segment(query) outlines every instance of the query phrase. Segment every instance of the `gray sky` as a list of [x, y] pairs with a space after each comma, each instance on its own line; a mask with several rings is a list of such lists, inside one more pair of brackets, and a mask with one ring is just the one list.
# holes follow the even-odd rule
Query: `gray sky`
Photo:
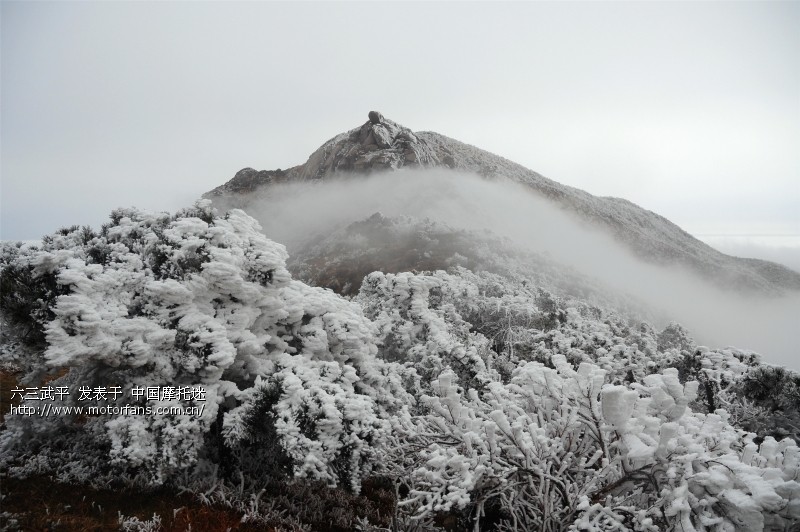
[[33, 239], [67, 224], [100, 225], [114, 207], [133, 205], [150, 210], [174, 210], [229, 179], [239, 168], [275, 169], [301, 164], [324, 140], [362, 123], [372, 108], [414, 130], [433, 130], [507, 157], [560, 182], [600, 195], [620, 196], [663, 215], [695, 234], [800, 235], [800, 2], [630, 3], [287, 3], [3, 2], [2, 7], [2, 239]]

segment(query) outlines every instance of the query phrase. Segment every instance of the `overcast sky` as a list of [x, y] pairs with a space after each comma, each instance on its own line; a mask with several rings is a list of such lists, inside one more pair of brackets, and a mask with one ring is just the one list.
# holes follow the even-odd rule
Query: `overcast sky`
[[2, 1], [2, 239], [34, 239], [68, 224], [100, 225], [113, 207], [133, 205], [150, 210], [174, 210], [232, 177], [239, 168], [276, 169], [301, 164], [324, 140], [364, 122], [371, 108], [414, 130], [433, 130], [502, 155], [562, 183], [597, 194], [623, 197], [665, 216], [692, 233], [704, 235], [779, 235], [781, 246], [800, 243], [800, 2], [744, 2], [436, 3], [10, 2]]

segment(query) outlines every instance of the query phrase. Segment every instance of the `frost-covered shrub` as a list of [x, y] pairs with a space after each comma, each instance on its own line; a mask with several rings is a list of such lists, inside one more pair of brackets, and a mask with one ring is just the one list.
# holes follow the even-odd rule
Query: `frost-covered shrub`
[[[63, 405], [81, 406], [77, 388], [120, 388], [122, 394], [105, 396], [102, 406], [180, 407], [165, 415], [120, 413], [92, 416], [10, 417], [1, 441], [5, 457], [53, 453], [80, 433], [82, 443], [104, 451], [116, 470], [158, 484], [204, 460], [220, 459], [215, 437], [222, 425], [228, 443], [239, 442], [262, 431], [276, 431], [279, 445], [291, 459], [296, 475], [324, 479], [332, 483], [344, 480], [356, 490], [362, 475], [373, 468], [387, 425], [380, 417], [406, 400], [398, 372], [377, 358], [371, 323], [362, 316], [358, 307], [329, 292], [293, 282], [285, 268], [286, 250], [265, 238], [256, 221], [238, 210], [219, 217], [202, 201], [193, 208], [171, 215], [149, 215], [133, 210], [117, 210], [99, 235], [77, 229], [45, 239], [41, 249], [20, 250], [4, 259], [3, 271], [25, 272], [34, 287], [28, 292], [19, 290], [5, 299], [19, 299], [35, 310], [29, 320], [42, 326], [47, 347], [25, 366], [24, 382], [40, 385], [42, 366], [58, 372], [49, 386], [69, 386], [72, 393], [64, 398]], [[159, 388], [160, 397], [131, 396], [133, 389]], [[272, 411], [268, 416], [242, 416], [257, 404]], [[265, 391], [277, 399], [272, 403], [257, 401]], [[202, 388], [204, 397], [177, 392]], [[256, 420], [274, 425], [253, 426]]]
[[780, 367], [758, 364], [749, 364], [724, 392], [723, 398], [727, 401], [723, 406], [734, 414], [738, 423], [748, 430], [755, 432], [762, 438], [766, 436], [781, 437], [792, 437], [800, 446], [800, 375]]
[[486, 364], [489, 353], [489, 342], [484, 335], [472, 333], [469, 322], [464, 321], [452, 302], [454, 292], [461, 298], [468, 300], [478, 295], [474, 286], [442, 272], [436, 272], [431, 275], [416, 275], [411, 273], [389, 274], [374, 272], [364, 279], [357, 301], [361, 304], [366, 315], [373, 320], [378, 330], [378, 340], [383, 358], [405, 363], [419, 374], [423, 389], [427, 388], [432, 379], [448, 367], [452, 368], [468, 386], [481, 386], [492, 378], [493, 373]]
[[[423, 402], [429, 406], [431, 414], [402, 420], [403, 445], [419, 448], [411, 474], [412, 488], [404, 504], [414, 507], [418, 515], [471, 506], [477, 523], [488, 501], [499, 501], [509, 522], [521, 530], [546, 530], [571, 521], [583, 494], [589, 492], [601, 480], [597, 474], [603, 454], [600, 433], [600, 414], [595, 400], [605, 375], [601, 369], [583, 365], [579, 378], [571, 382], [576, 386], [565, 389], [559, 371], [567, 371], [568, 363], [561, 357], [556, 360], [561, 370], [554, 370], [534, 361], [517, 368], [509, 384], [491, 383], [483, 393], [460, 388], [453, 372], [443, 372], [433, 384], [435, 395], [423, 397]], [[591, 431], [598, 433], [596, 438], [591, 437]]]
[[797, 523], [800, 518], [798, 500], [800, 485], [795, 481], [800, 472], [798, 458], [800, 451], [789, 438], [779, 442], [769, 437], [759, 446], [752, 442], [752, 436], [732, 426], [725, 410], [707, 414], [692, 413], [688, 406], [696, 395], [697, 383], [680, 384], [676, 370], [670, 369], [659, 375], [650, 375], [640, 384], [634, 384], [629, 387], [608, 386], [603, 389], [604, 417], [613, 427], [618, 439], [616, 443], [624, 467], [645, 473], [654, 493], [648, 503], [662, 510], [662, 525], [688, 530], [703, 530], [714, 525], [721, 529], [742, 530], [779, 530]]
[[148, 520], [142, 520], [135, 516], [125, 516], [121, 513], [118, 514], [118, 523], [120, 526], [120, 530], [124, 532], [158, 532], [163, 530], [162, 519], [155, 513], [152, 518]]
[[482, 392], [461, 389], [452, 371], [444, 371], [433, 384], [435, 394], [422, 399], [430, 408], [430, 414], [401, 420], [402, 446], [421, 450], [408, 460], [411, 465], [411, 490], [404, 503], [420, 514], [470, 507], [477, 530], [486, 505], [491, 501], [500, 505], [508, 530], [562, 530], [569, 525], [576, 530], [620, 529], [653, 530], [667, 529], [702, 530], [717, 524], [721, 530], [771, 530], [798, 522], [798, 448], [790, 441], [765, 440], [760, 448], [728, 423], [726, 413], [696, 415], [687, 406], [696, 393], [697, 383], [681, 385], [675, 369], [647, 376], [640, 385], [603, 385], [607, 372], [595, 365], [583, 362], [576, 371], [561, 354], [553, 359], [555, 370], [533, 361], [518, 368], [508, 384], [492, 383]]
[[68, 292], [69, 288], [58, 284], [54, 274], [36, 272], [25, 258], [39, 249], [35, 246], [25, 245], [21, 243], [0, 242], [0, 308], [9, 325], [20, 329], [17, 338], [25, 344], [34, 347], [43, 348], [45, 344], [44, 333], [44, 325], [53, 318], [51, 307], [56, 298], [60, 295]]
[[736, 387], [739, 393], [772, 411], [789, 410], [800, 411], [800, 376], [781, 367], [758, 365], [749, 365], [739, 372]]
[[[464, 509], [480, 524], [482, 515], [499, 507], [507, 528], [520, 530], [605, 529], [704, 529], [715, 523], [723, 527], [781, 527], [798, 521], [791, 504], [794, 499], [795, 448], [788, 439], [779, 444], [787, 458], [776, 468], [747, 456], [759, 452], [751, 436], [734, 426], [745, 411], [730, 390], [759, 360], [754, 354], [735, 350], [697, 349], [685, 329], [672, 323], [659, 333], [649, 324], [578, 302], [561, 300], [515, 279], [457, 269], [449, 273], [395, 274], [373, 273], [365, 279], [358, 300], [378, 327], [382, 354], [417, 368], [422, 378], [420, 407], [394, 420], [398, 436], [393, 454], [412, 488], [403, 505], [418, 516]], [[718, 461], [731, 471], [724, 482], [705, 493], [706, 474]], [[716, 391], [716, 407], [728, 407], [737, 419], [723, 410], [707, 409], [697, 397], [697, 389]], [[687, 356], [697, 357], [697, 369], [683, 364]]]
[[678, 323], [672, 322], [665, 327], [657, 336], [657, 346], [659, 351], [667, 351], [674, 348], [678, 353], [694, 351], [696, 345], [694, 341], [687, 330]]
[[477, 386], [486, 378], [507, 380], [516, 366], [527, 361], [537, 361], [552, 367], [551, 357], [563, 354], [574, 366], [584, 362], [595, 363], [607, 371], [612, 382], [631, 382], [672, 364], [677, 356], [673, 350], [659, 351], [657, 332], [648, 324], [577, 301], [559, 298], [539, 287], [531, 287], [525, 279], [508, 278], [485, 272], [474, 273], [462, 268], [456, 268], [448, 272], [386, 274], [375, 272], [366, 277], [356, 300], [378, 327], [381, 356], [413, 365], [421, 374], [423, 382], [430, 382], [448, 365], [457, 373], [463, 386]]

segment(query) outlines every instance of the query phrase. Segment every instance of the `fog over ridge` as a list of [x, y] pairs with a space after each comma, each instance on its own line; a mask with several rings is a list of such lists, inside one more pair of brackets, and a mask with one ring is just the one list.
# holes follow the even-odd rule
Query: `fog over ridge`
[[[442, 222], [456, 229], [487, 230], [510, 239], [521, 248], [537, 252], [568, 266], [614, 289], [634, 295], [660, 314], [687, 327], [699, 343], [715, 347], [733, 346], [760, 352], [766, 362], [798, 368], [794, 330], [800, 311], [800, 293], [771, 297], [722, 290], [683, 268], [660, 266], [640, 260], [608, 234], [587, 224], [521, 185], [503, 180], [487, 180], [479, 176], [439, 169], [400, 171], [362, 176], [342, 176], [324, 181], [273, 185], [246, 206], [247, 212], [258, 219], [268, 237], [286, 245], [291, 255], [315, 237], [326, 235], [378, 212], [391, 217], [405, 215]], [[662, 328], [667, 322], [653, 324]]]
[[740, 257], [753, 257], [778, 263], [800, 273], [800, 235], [792, 234], [701, 234], [693, 235], [700, 240], [728, 255]]

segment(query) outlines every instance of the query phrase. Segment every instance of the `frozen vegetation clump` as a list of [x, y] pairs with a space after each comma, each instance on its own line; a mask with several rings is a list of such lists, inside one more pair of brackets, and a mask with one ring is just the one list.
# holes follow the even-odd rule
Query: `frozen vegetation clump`
[[[80, 480], [122, 473], [156, 485], [229, 456], [250, 438], [271, 442], [274, 446], [253, 451], [282, 458], [295, 475], [346, 483], [357, 491], [361, 477], [375, 466], [388, 429], [388, 415], [404, 401], [399, 372], [379, 359], [371, 334], [372, 326], [355, 305], [328, 292], [292, 281], [285, 267], [285, 248], [263, 237], [256, 221], [237, 210], [218, 218], [205, 201], [175, 215], [147, 215], [134, 210], [117, 210], [98, 235], [87, 229], [66, 230], [45, 239], [40, 249], [16, 250], [3, 254], [3, 308], [30, 329], [28, 337], [43, 347], [20, 365], [24, 372], [19, 381], [26, 385], [68, 386], [72, 393], [63, 397], [63, 405], [80, 406], [77, 388], [121, 388], [119, 396], [106, 395], [102, 405], [120, 408], [130, 405], [172, 412], [166, 415], [48, 416], [9, 416], [0, 440], [5, 463], [26, 463], [24, 456], [39, 456], [39, 461], [68, 477], [78, 474]], [[159, 397], [131, 397], [132, 389], [158, 388]], [[203, 390], [202, 397], [163, 391], [183, 389]]]
[[[696, 345], [687, 331], [675, 323], [659, 331], [645, 322], [552, 291], [517, 274], [475, 272], [455, 265], [448, 271], [367, 274], [358, 293], [350, 299], [293, 280], [286, 269], [286, 249], [264, 237], [256, 221], [237, 209], [221, 215], [202, 202], [173, 215], [117, 210], [101, 231], [72, 227], [45, 238], [39, 247], [4, 244], [0, 268], [4, 367], [15, 368], [20, 389], [69, 388], [58, 403], [65, 407], [106, 406], [102, 412], [61, 415], [8, 415], [0, 434], [0, 466], [11, 475], [52, 474], [67, 482], [195, 487], [257, 506], [264, 484], [338, 486], [356, 494], [369, 483], [389, 483], [396, 497], [391, 519], [396, 527], [502, 530], [760, 531], [796, 529], [800, 524], [800, 450], [796, 445], [800, 381], [794, 373], [762, 364], [758, 355], [734, 349], [712, 350]], [[373, 526], [355, 509], [342, 526], [370, 530]], [[125, 517], [125, 527], [145, 525]]]

